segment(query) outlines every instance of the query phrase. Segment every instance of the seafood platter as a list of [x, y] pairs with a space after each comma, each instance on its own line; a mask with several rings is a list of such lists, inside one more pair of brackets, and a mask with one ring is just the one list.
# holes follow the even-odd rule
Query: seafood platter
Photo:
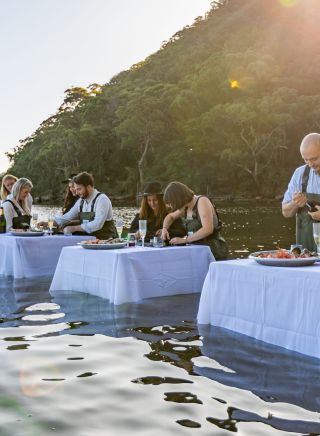
[[316, 253], [311, 252], [305, 249], [294, 248], [296, 249], [290, 250], [280, 249], [276, 250], [262, 251], [251, 253], [248, 258], [253, 260], [262, 265], [268, 266], [289, 267], [307, 266], [312, 265], [317, 261], [319, 261], [319, 258]]
[[101, 250], [112, 249], [117, 249], [126, 247], [126, 243], [123, 239], [115, 238], [108, 238], [110, 239], [102, 240], [98, 239], [92, 240], [88, 240], [79, 242], [78, 245], [85, 249]]

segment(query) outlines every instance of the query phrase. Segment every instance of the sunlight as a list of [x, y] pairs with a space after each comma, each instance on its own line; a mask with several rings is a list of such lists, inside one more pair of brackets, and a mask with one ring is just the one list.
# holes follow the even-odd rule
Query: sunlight
[[287, 7], [291, 7], [298, 3], [301, 0], [279, 0], [282, 6]]
[[238, 80], [230, 80], [230, 87], [233, 89], [240, 88], [240, 85]]

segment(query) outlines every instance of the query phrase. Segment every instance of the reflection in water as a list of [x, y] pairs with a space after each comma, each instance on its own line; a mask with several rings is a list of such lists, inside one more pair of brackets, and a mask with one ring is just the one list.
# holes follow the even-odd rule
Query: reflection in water
[[[222, 435], [236, 432], [245, 435], [320, 434], [319, 411], [320, 407], [319, 380], [320, 372], [318, 360], [263, 343], [224, 329], [208, 326], [197, 326], [195, 322], [199, 299], [197, 294], [157, 298], [114, 307], [107, 300], [81, 293], [48, 294], [50, 278], [32, 280], [20, 280], [0, 279], [0, 356], [2, 364], [0, 411], [0, 435], [11, 436], [13, 427], [16, 435], [41, 436], [52, 431], [56, 434], [99, 435], [114, 434], [153, 435]], [[224, 213], [228, 231], [231, 248], [242, 255], [259, 247], [245, 236], [253, 225], [247, 214], [238, 209], [238, 218]], [[284, 247], [291, 242], [291, 230], [282, 234], [281, 227], [273, 226], [272, 239]], [[261, 218], [261, 209], [254, 212], [259, 216], [256, 227], [262, 226], [258, 240], [262, 249], [269, 246], [261, 221], [271, 219], [267, 212]]]
[[[31, 282], [12, 284], [11, 295], [6, 308], [2, 308], [3, 324], [0, 333], [7, 352], [3, 367], [8, 373], [12, 362], [11, 353], [29, 353], [26, 363], [20, 370], [22, 391], [29, 398], [42, 398], [47, 407], [56, 407], [57, 401], [68, 402], [69, 391], [82, 392], [83, 386], [74, 386], [74, 380], [92, 380], [89, 389], [94, 391], [95, 418], [103, 419], [98, 413], [103, 394], [111, 389], [118, 409], [132, 395], [137, 396], [143, 409], [150, 408], [149, 402], [154, 405], [157, 414], [149, 416], [149, 424], [153, 423], [153, 434], [161, 434], [161, 421], [165, 421], [171, 430], [167, 434], [175, 434], [174, 426], [195, 428], [201, 434], [220, 434], [219, 431], [240, 432], [242, 424], [251, 425], [253, 433], [257, 425], [265, 425], [271, 432], [320, 433], [320, 426], [317, 413], [320, 403], [318, 380], [320, 369], [316, 360], [269, 345], [226, 330], [208, 326], [200, 326], [200, 331], [194, 321], [198, 306], [199, 294], [183, 295], [146, 300], [139, 303], [114, 306], [107, 301], [90, 295], [75, 293], [57, 295], [52, 299], [45, 289], [45, 279], [41, 279], [41, 299], [37, 292], [26, 292]], [[38, 425], [57, 427], [56, 417], [50, 420], [40, 414]], [[87, 404], [78, 395], [74, 405], [85, 417]], [[128, 337], [135, 341], [129, 346], [129, 342], [119, 343], [119, 348], [109, 339], [120, 341]], [[85, 420], [73, 421], [72, 428], [86, 427]], [[46, 325], [41, 318], [28, 318], [30, 314], [42, 314], [46, 320]], [[9, 388], [4, 378], [1, 383], [2, 391], [7, 392]], [[69, 426], [64, 421], [59, 427], [62, 434]], [[32, 411], [34, 406], [24, 399], [22, 403]], [[133, 404], [125, 410], [129, 415], [135, 412]], [[63, 314], [63, 318], [49, 318], [52, 313]], [[118, 426], [117, 412], [111, 426]], [[144, 344], [143, 349], [136, 349], [135, 343]], [[67, 349], [81, 352], [68, 354]], [[161, 407], [161, 402], [168, 405], [169, 409]], [[6, 418], [4, 422], [11, 423], [10, 418]], [[140, 386], [137, 390], [129, 386]], [[139, 415], [137, 422], [143, 418]]]

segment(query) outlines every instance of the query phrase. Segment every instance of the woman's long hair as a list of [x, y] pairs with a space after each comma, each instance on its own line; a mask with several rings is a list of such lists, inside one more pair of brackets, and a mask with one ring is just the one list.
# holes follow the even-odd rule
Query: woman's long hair
[[17, 180], [13, 186], [11, 194], [16, 203], [20, 205], [23, 210], [27, 215], [31, 215], [31, 210], [29, 209], [28, 204], [26, 198], [23, 202], [19, 201], [20, 194], [22, 189], [26, 187], [34, 188], [32, 183], [29, 179], [25, 178], [21, 178]]
[[[157, 197], [158, 201], [158, 212], [156, 216], [156, 225], [160, 228], [161, 228], [165, 217], [168, 213], [167, 209], [163, 200], [163, 195], [151, 194], [148, 196], [152, 196], [154, 195]], [[148, 195], [145, 195], [142, 199], [139, 215], [141, 219], [149, 221], [153, 220], [155, 215], [153, 210], [148, 204], [148, 203], [147, 199]]]
[[6, 174], [2, 179], [2, 181], [0, 190], [0, 194], [1, 200], [5, 200], [10, 193], [5, 186], [5, 184], [6, 180], [11, 179], [15, 180], [15, 182], [19, 179], [13, 175], [9, 174]]
[[70, 189], [69, 182], [66, 187], [65, 192], [64, 203], [62, 208], [62, 212], [63, 214], [70, 210], [75, 203], [78, 199], [79, 197], [73, 195]]

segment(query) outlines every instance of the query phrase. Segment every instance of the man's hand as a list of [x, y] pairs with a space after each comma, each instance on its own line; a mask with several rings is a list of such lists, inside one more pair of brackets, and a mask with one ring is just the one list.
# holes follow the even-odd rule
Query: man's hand
[[308, 213], [312, 219], [316, 221], [320, 221], [320, 206], [318, 205], [315, 206], [315, 207], [317, 210], [313, 212], [308, 212]]
[[76, 228], [76, 226], [65, 226], [63, 230], [64, 234], [71, 234], [76, 231], [77, 231]]
[[295, 192], [293, 196], [293, 203], [299, 208], [303, 208], [305, 205], [307, 201], [306, 195], [301, 192]]

